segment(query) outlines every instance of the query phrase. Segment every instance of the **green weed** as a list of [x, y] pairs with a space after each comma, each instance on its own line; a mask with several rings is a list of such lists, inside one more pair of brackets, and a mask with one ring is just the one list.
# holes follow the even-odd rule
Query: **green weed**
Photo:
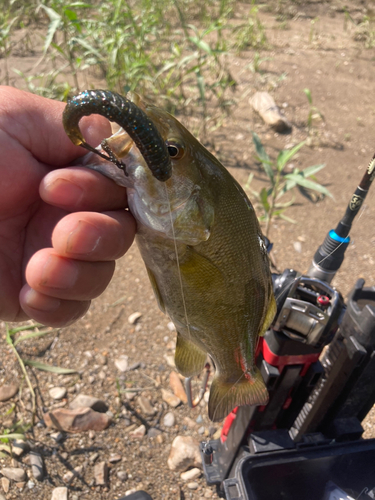
[[259, 52], [256, 51], [254, 55], [253, 60], [245, 67], [250, 69], [252, 73], [260, 73], [262, 72], [260, 68], [260, 67], [263, 62], [271, 60], [272, 59], [268, 57], [262, 58], [259, 53]]
[[234, 29], [235, 33], [235, 41], [234, 46], [238, 52], [251, 48], [258, 49], [262, 48], [266, 48], [267, 44], [267, 39], [265, 29], [258, 16], [259, 7], [253, 6], [250, 10], [247, 22], [244, 24]]
[[362, 42], [366, 49], [370, 49], [375, 47], [375, 27], [373, 18], [369, 16], [365, 16], [361, 23], [357, 27], [354, 34], [354, 40], [357, 41]]
[[313, 101], [311, 92], [308, 88], [304, 88], [303, 91], [308, 99], [309, 107], [308, 115], [307, 120], [307, 125], [309, 133], [310, 133], [313, 125], [313, 120], [319, 118], [323, 120], [324, 120], [324, 116], [323, 115], [316, 106], [313, 105]]
[[[230, 94], [236, 83], [227, 68], [226, 60], [230, 49], [223, 32], [228, 29], [227, 19], [233, 10], [234, 0], [222, 0], [218, 2], [198, 3], [192, 0], [146, 0], [136, 3], [125, 0], [107, 0], [101, 3], [69, 2], [62, 0], [49, 0], [42, 3], [36, 10], [48, 20], [44, 41], [42, 61], [47, 59], [51, 62], [53, 69], [32, 75], [22, 75], [29, 90], [44, 96], [66, 100], [68, 94], [76, 93], [84, 87], [92, 88], [98, 86], [90, 83], [93, 79], [106, 82], [106, 88], [124, 93], [130, 90], [135, 90], [173, 113], [178, 109], [183, 113], [188, 109], [200, 114], [202, 127], [199, 133], [206, 135], [207, 127], [214, 128], [222, 123], [234, 102]], [[192, 24], [192, 10], [199, 18], [198, 24]]]
[[303, 146], [305, 142], [300, 143], [290, 150], [281, 150], [279, 153], [275, 162], [271, 161], [262, 144], [258, 135], [254, 132], [252, 133], [256, 154], [256, 158], [261, 164], [268, 179], [269, 187], [263, 187], [259, 193], [249, 188], [253, 178], [253, 174], [250, 175], [244, 189], [250, 190], [263, 212], [259, 219], [266, 222], [265, 236], [268, 236], [271, 222], [274, 217], [279, 217], [287, 221], [294, 223], [295, 222], [284, 214], [285, 210], [293, 204], [295, 199], [293, 195], [289, 201], [282, 203], [279, 201], [283, 196], [292, 191], [295, 187], [315, 191], [326, 196], [332, 196], [328, 189], [320, 184], [309, 179], [326, 165], [321, 164], [308, 167], [303, 170], [296, 168], [290, 173], [284, 174], [284, 170], [287, 164]]
[[[34, 339], [44, 337], [57, 331], [56, 329], [38, 330], [44, 325], [38, 324], [22, 326], [11, 329], [6, 324], [6, 342], [10, 347], [14, 354], [19, 364], [25, 380], [30, 391], [32, 407], [31, 411], [32, 413], [32, 424], [33, 426], [36, 414], [36, 395], [32, 384], [26, 369], [27, 364], [40, 370], [61, 374], [69, 374], [76, 373], [76, 370], [47, 365], [39, 362], [23, 358], [18, 351], [17, 347], [20, 343], [30, 339]], [[24, 334], [21, 333], [26, 331], [30, 331], [30, 333]]]
[[5, 84], [9, 86], [9, 76], [8, 59], [11, 53], [13, 46], [12, 38], [12, 34], [16, 26], [18, 19], [18, 15], [14, 15], [14, 11], [13, 6], [14, 2], [9, 2], [6, 8], [0, 12], [0, 58], [3, 59], [4, 75]]
[[313, 43], [315, 36], [316, 38], [315, 25], [319, 20], [318, 16], [310, 21], [309, 41], [310, 44]]

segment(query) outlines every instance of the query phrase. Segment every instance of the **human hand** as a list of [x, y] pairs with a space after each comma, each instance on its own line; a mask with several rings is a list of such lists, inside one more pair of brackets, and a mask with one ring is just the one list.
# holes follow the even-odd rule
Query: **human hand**
[[[8, 321], [19, 321], [31, 318], [49, 326], [64, 326], [75, 321], [87, 311], [91, 300], [101, 294], [109, 283], [115, 268], [114, 261], [125, 253], [133, 241], [136, 227], [133, 217], [126, 210], [126, 190], [99, 174], [84, 168], [75, 167], [58, 169], [70, 165], [72, 161], [85, 154], [83, 149], [73, 145], [64, 132], [61, 117], [65, 104], [7, 87], [0, 87], [0, 319]], [[98, 115], [82, 119], [80, 127], [89, 143], [95, 145], [111, 134], [109, 123]]]

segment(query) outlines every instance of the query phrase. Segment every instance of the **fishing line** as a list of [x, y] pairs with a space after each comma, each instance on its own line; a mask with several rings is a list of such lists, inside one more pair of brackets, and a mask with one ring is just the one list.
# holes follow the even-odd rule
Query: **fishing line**
[[187, 308], [184, 293], [182, 278], [181, 274], [179, 258], [178, 254], [177, 243], [175, 235], [171, 205], [169, 197], [168, 189], [167, 188], [166, 183], [164, 183], [165, 192], [168, 203], [169, 213], [170, 219], [175, 252], [177, 268], [181, 293], [186, 324], [188, 332], [189, 340], [191, 340], [190, 326], [189, 324], [187, 312]]

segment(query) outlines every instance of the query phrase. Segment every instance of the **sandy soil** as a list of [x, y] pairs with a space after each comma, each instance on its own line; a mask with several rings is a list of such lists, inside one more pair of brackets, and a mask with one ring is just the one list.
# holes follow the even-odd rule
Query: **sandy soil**
[[[363, 41], [355, 40], [359, 25], [347, 23], [339, 2], [288, 2], [277, 10], [277, 2], [271, 4], [268, 12], [262, 11], [261, 18], [266, 27], [270, 48], [261, 52], [260, 73], [245, 68], [253, 62], [254, 52], [245, 52], [231, 59], [232, 72], [238, 83], [236, 94], [239, 104], [224, 125], [210, 136], [215, 152], [243, 186], [250, 173], [254, 173], [253, 188], [259, 189], [266, 180], [255, 160], [250, 130], [257, 131], [272, 158], [281, 149], [307, 139], [310, 145], [303, 148], [293, 162], [300, 169], [323, 162], [327, 167], [318, 174], [318, 181], [330, 189], [334, 197], [311, 203], [299, 192], [294, 205], [286, 212], [297, 224], [276, 220], [272, 223], [270, 237], [274, 244], [274, 253], [279, 269], [290, 268], [306, 271], [316, 249], [329, 229], [336, 225], [374, 152], [375, 103], [373, 99], [374, 49], [366, 49]], [[168, 319], [159, 311], [137, 248], [133, 246], [127, 255], [119, 261], [113, 281], [102, 296], [94, 301], [88, 314], [74, 325], [53, 334], [48, 338], [23, 344], [21, 355], [59, 366], [78, 368], [79, 375], [63, 376], [33, 370], [32, 379], [38, 394], [39, 413], [56, 405], [47, 392], [54, 386], [67, 386], [69, 401], [78, 393], [90, 394], [105, 399], [114, 417], [114, 425], [90, 439], [89, 434], [67, 435], [58, 445], [49, 437], [50, 431], [41, 426], [35, 427], [33, 439], [44, 457], [46, 473], [44, 481], [21, 491], [13, 484], [6, 498], [50, 499], [53, 487], [64, 485], [63, 475], [73, 468], [83, 464], [83, 474], [69, 485], [69, 499], [116, 499], [132, 488], [143, 488], [157, 499], [216, 497], [214, 489], [206, 486], [204, 478], [198, 479], [198, 490], [190, 490], [178, 474], [167, 469], [167, 460], [171, 442], [177, 434], [192, 435], [200, 441], [210, 428], [205, 404], [192, 411], [183, 405], [174, 410], [176, 424], [171, 429], [160, 424], [162, 438], [133, 441], [129, 438], [129, 423], [155, 425], [155, 417], [136, 417], [131, 410], [141, 413], [136, 399], [124, 404], [123, 388], [141, 387], [141, 394], [149, 399], [162, 416], [169, 410], [161, 397], [161, 388], [169, 389], [169, 357], [173, 355], [174, 333], [168, 329]], [[375, 246], [375, 194], [370, 192], [362, 213], [354, 225], [345, 261], [333, 284], [346, 296], [359, 277], [364, 277], [368, 286], [375, 284], [374, 250]], [[294, 126], [291, 134], [282, 135], [272, 132], [251, 109], [248, 100], [255, 90], [268, 90]], [[5, 415], [13, 401], [17, 410], [3, 418], [4, 429], [17, 420], [29, 421], [30, 399], [24, 387], [23, 393], [9, 403], [0, 404], [0, 414]], [[19, 366], [5, 343], [4, 325], [1, 326], [0, 384], [20, 376]], [[99, 461], [108, 461], [111, 454], [121, 453], [121, 461], [111, 465], [108, 487], [94, 486], [94, 453]], [[306, 125], [309, 108], [303, 88], [311, 89], [314, 104], [325, 118], [314, 121], [309, 134]], [[10, 66], [29, 72], [39, 54], [12, 59]], [[129, 364], [140, 362], [140, 368], [121, 375], [114, 363], [122, 355], [129, 356]], [[357, 23], [363, 19], [367, 2], [350, 2], [349, 11]], [[365, 437], [375, 437], [375, 413], [374, 409], [364, 422]], [[142, 315], [137, 325], [129, 325], [127, 317], [138, 310]], [[116, 473], [121, 470], [128, 473], [127, 481], [121, 482]], [[188, 426], [185, 416], [199, 422], [192, 428]], [[0, 458], [0, 465], [10, 465], [10, 458]], [[22, 88], [22, 81], [16, 78], [11, 82]], [[238, 15], [250, 7], [244, 3]], [[28, 469], [27, 459], [21, 459]]]

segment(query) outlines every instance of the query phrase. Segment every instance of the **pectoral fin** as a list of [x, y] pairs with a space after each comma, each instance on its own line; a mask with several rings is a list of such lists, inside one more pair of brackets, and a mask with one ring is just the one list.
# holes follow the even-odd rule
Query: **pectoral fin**
[[152, 287], [160, 310], [164, 313], [166, 313], [165, 305], [162, 297], [157, 283], [154, 275], [152, 271], [146, 266], [146, 268], [150, 282]]
[[207, 353], [203, 351], [192, 342], [187, 340], [179, 333], [177, 333], [177, 342], [175, 354], [175, 364], [177, 369], [183, 376], [188, 377], [196, 375], [200, 373], [204, 368], [206, 361]]
[[[196, 251], [194, 247], [187, 247], [183, 262], [180, 265], [180, 270], [187, 288], [194, 291], [196, 293], [207, 295], [208, 289], [211, 290], [222, 291], [226, 289], [226, 283], [225, 278], [219, 267], [214, 264], [210, 259]], [[220, 297], [220, 292], [216, 294]]]
[[258, 368], [255, 368], [251, 375], [246, 373], [236, 381], [229, 381], [219, 374], [213, 380], [210, 392], [210, 396], [208, 406], [208, 414], [211, 421], [218, 422], [225, 418], [236, 406], [247, 405], [265, 405], [268, 401], [268, 393], [261, 374]]
[[259, 336], [264, 336], [264, 335], [271, 324], [275, 316], [277, 308], [275, 299], [273, 294], [272, 292], [271, 298], [270, 296], [268, 307], [264, 321], [261, 329], [259, 333]]

